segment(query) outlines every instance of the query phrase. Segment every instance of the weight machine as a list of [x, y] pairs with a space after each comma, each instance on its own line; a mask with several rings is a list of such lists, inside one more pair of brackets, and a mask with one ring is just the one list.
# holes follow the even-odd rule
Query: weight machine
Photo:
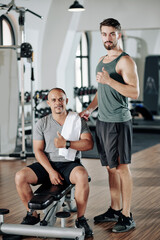
[[[24, 105], [24, 63], [23, 59], [26, 58], [31, 65], [31, 129], [32, 133], [31, 134], [33, 133], [34, 117], [33, 110], [33, 89], [34, 73], [34, 69], [32, 64], [33, 62], [33, 53], [32, 46], [28, 43], [25, 42], [25, 13], [28, 12], [42, 19], [43, 17], [32, 11], [28, 9], [23, 7], [19, 7], [15, 5], [15, 0], [12, 0], [8, 5], [0, 3], [0, 10], [7, 10], [6, 12], [7, 14], [12, 10], [18, 13], [19, 14], [19, 18], [18, 20], [19, 24], [20, 38], [20, 45], [18, 46], [9, 46], [21, 51], [17, 54], [19, 55], [18, 60], [20, 60], [20, 70], [21, 94], [21, 116], [22, 136], [22, 149], [20, 153], [15, 153], [9, 154], [9, 157], [19, 157], [24, 160], [28, 157], [30, 157], [34, 156], [33, 152], [32, 148], [32, 153], [28, 153], [26, 152], [25, 139], [25, 126]], [[4, 47], [5, 46], [1, 47], [4, 48]]]

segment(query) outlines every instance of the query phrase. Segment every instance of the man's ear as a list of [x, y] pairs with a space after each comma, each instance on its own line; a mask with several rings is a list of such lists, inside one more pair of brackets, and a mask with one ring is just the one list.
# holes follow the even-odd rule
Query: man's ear
[[66, 104], [68, 104], [68, 98], [66, 98]]
[[122, 37], [122, 33], [120, 31], [118, 35], [118, 40]]
[[50, 108], [50, 104], [48, 100], [46, 101]]

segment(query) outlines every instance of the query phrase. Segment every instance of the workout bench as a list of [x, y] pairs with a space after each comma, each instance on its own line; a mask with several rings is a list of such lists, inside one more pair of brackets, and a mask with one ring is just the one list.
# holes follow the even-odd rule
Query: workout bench
[[[65, 218], [70, 216], [69, 211], [76, 212], [76, 208], [74, 206], [74, 194], [75, 188], [73, 184], [68, 185], [41, 185], [34, 193], [33, 198], [29, 201], [28, 206], [31, 211], [38, 210], [43, 210], [44, 216], [40, 223], [36, 225], [14, 224], [8, 224], [4, 223], [4, 215], [10, 212], [8, 209], [0, 209], [0, 233], [3, 237], [3, 239], [11, 240], [10, 235], [13, 235], [12, 239], [19, 239], [15, 237], [22, 236], [45, 237], [74, 239], [79, 240], [84, 240], [85, 233], [83, 229], [72, 227], [74, 228], [65, 228]], [[61, 227], [54, 227], [57, 217], [61, 218]], [[58, 212], [63, 207], [65, 211]], [[66, 203], [68, 206], [69, 210], [66, 210]], [[90, 182], [90, 177], [89, 180]]]

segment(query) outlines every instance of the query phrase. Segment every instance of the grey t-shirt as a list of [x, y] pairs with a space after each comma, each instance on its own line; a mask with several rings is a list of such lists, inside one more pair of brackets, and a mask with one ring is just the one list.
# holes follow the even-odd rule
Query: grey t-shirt
[[[45, 142], [45, 147], [44, 151], [50, 161], [59, 162], [65, 162], [67, 161], [64, 157], [59, 155], [59, 149], [55, 147], [54, 143], [54, 139], [58, 137], [57, 135], [57, 131], [59, 131], [61, 133], [63, 126], [60, 125], [53, 119], [52, 114], [50, 114], [38, 120], [35, 126], [35, 128], [33, 134], [33, 139], [36, 140], [44, 140]], [[84, 119], [81, 118], [81, 134], [84, 133], [90, 133], [90, 131]], [[77, 151], [76, 156], [76, 158], [81, 158], [81, 152], [79, 151]]]

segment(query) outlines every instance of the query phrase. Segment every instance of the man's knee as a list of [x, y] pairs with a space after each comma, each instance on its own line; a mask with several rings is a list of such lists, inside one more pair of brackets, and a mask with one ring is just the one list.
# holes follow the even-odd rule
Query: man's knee
[[105, 167], [107, 168], [109, 174], [117, 174], [117, 169], [115, 167], [113, 168], [108, 167], [110, 166]]
[[70, 181], [74, 184], [80, 184], [78, 183], [83, 184], [88, 184], [88, 174], [85, 168], [83, 167], [77, 167], [73, 169], [70, 176]]
[[15, 182], [17, 186], [24, 182], [26, 178], [25, 169], [22, 169], [16, 173], [15, 178]]
[[37, 178], [33, 171], [30, 168], [26, 167], [17, 172], [15, 176], [15, 180], [16, 186], [20, 186], [22, 184], [26, 183], [33, 184], [37, 182]]
[[127, 164], [119, 164], [117, 168], [117, 172], [122, 176], [123, 175], [130, 174], [130, 172], [129, 165]]

